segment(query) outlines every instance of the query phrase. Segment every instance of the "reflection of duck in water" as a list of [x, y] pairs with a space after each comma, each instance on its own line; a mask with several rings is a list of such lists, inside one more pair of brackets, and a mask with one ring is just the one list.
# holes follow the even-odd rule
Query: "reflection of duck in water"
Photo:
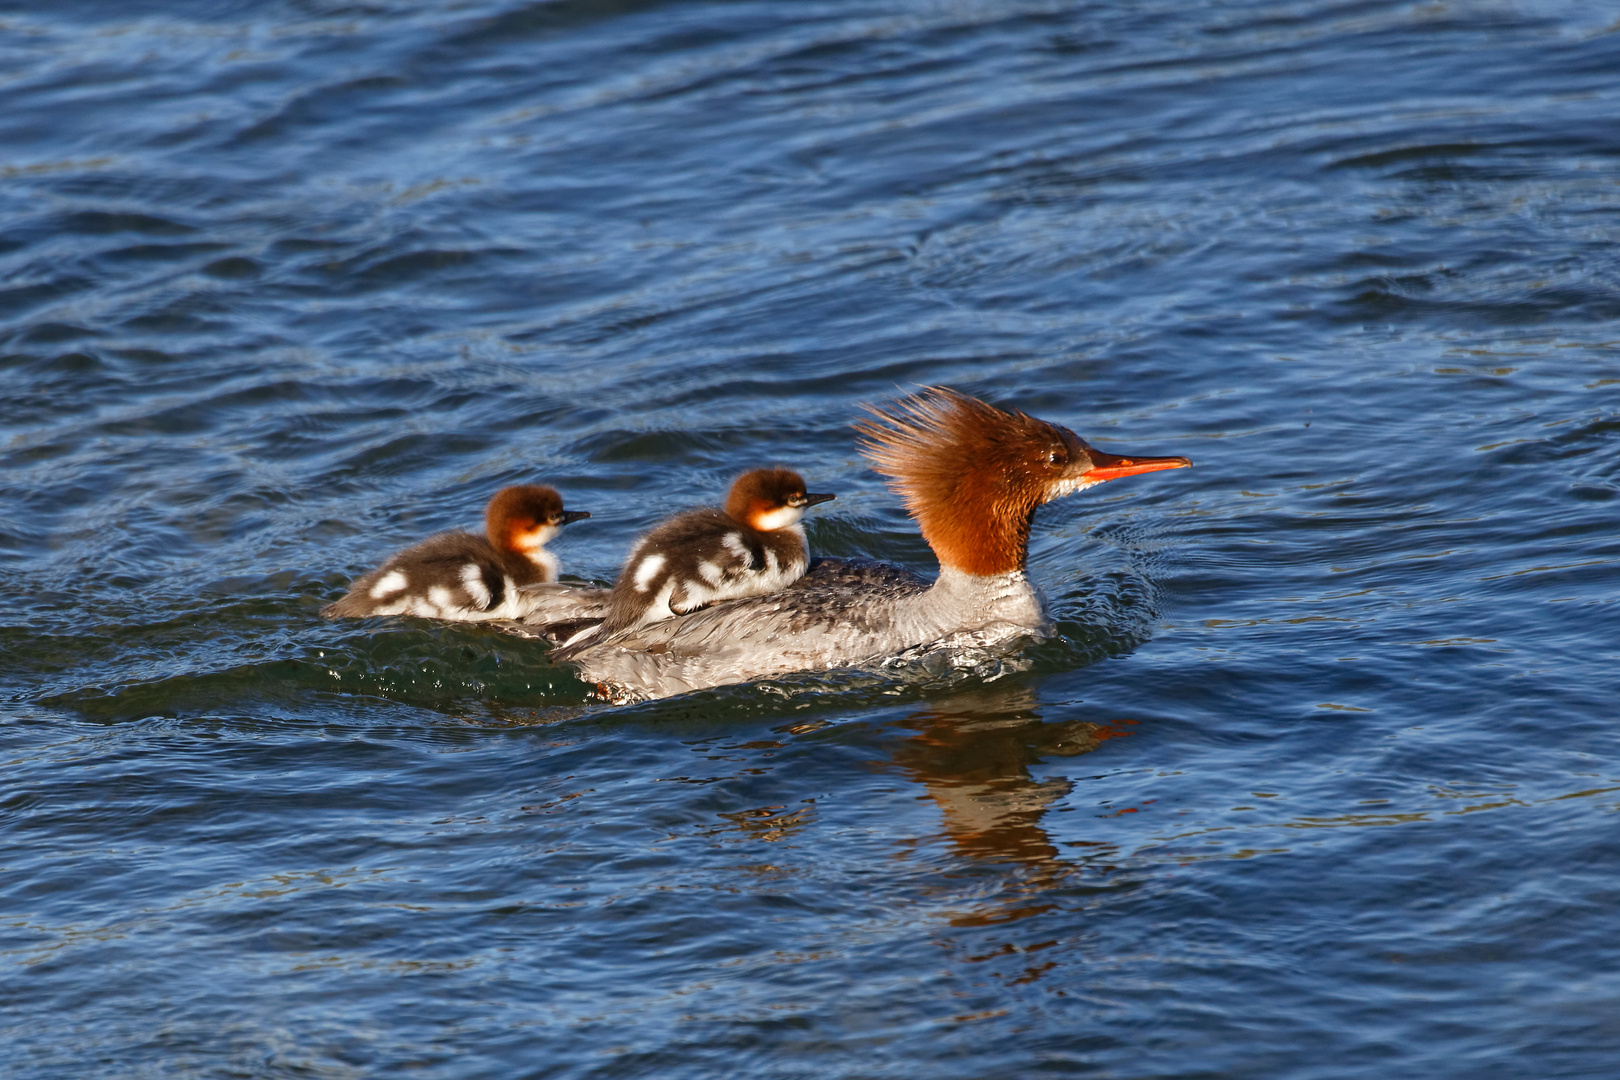
[[1017, 919], [1045, 908], [1033, 902], [1035, 895], [1062, 882], [1076, 868], [1061, 855], [1040, 821], [1051, 805], [1073, 789], [1069, 780], [1057, 777], [1036, 781], [1030, 767], [1050, 757], [1071, 757], [1088, 753], [1123, 733], [1110, 725], [1081, 720], [1052, 723], [1042, 721], [1033, 692], [1026, 687], [1008, 686], [959, 695], [910, 716], [900, 725], [917, 733], [894, 748], [891, 759], [904, 774], [921, 784], [942, 813], [945, 832], [960, 853], [977, 862], [1023, 864], [1036, 872], [1018, 883], [1016, 901], [953, 921], [977, 924]]
[[[1051, 624], [1025, 571], [1029, 533], [1035, 509], [1047, 501], [1111, 479], [1191, 465], [1185, 457], [1122, 457], [1094, 449], [1068, 429], [945, 389], [930, 389], [857, 426], [866, 439], [861, 450], [899, 491], [941, 564], [940, 574], [932, 583], [896, 565], [821, 558], [792, 586], [774, 594], [722, 603], [634, 630], [571, 655], [583, 675], [620, 700], [653, 698], [784, 673], [867, 665], [918, 646], [992, 648], [1051, 633]], [[527, 621], [542, 624], [555, 621], [543, 607]]]

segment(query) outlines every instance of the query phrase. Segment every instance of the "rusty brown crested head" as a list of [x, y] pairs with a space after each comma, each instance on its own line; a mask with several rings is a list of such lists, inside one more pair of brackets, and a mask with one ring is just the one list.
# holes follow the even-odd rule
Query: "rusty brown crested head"
[[1185, 457], [1122, 457], [1095, 449], [1068, 429], [1013, 410], [1005, 410], [945, 387], [930, 387], [883, 408], [865, 406], [873, 417], [856, 423], [860, 451], [899, 494], [943, 566], [971, 575], [990, 576], [1024, 570], [1034, 509], [1049, 500], [1118, 477], [1192, 465]]
[[565, 510], [561, 496], [552, 488], [541, 485], [516, 485], [501, 489], [490, 500], [485, 514], [486, 534], [491, 544], [497, 548], [521, 554], [544, 545], [552, 538], [561, 527], [574, 521], [590, 517], [589, 512]]

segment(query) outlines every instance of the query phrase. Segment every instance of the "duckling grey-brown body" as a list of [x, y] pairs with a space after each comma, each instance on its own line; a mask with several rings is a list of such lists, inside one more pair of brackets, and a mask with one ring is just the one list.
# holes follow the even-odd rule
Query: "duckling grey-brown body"
[[345, 597], [321, 609], [327, 618], [405, 615], [459, 621], [519, 619], [545, 604], [545, 594], [523, 588], [556, 580], [559, 562], [545, 545], [568, 523], [591, 516], [586, 512], [565, 510], [558, 492], [542, 485], [518, 485], [497, 491], [486, 509], [486, 528], [483, 536], [460, 530], [437, 534], [390, 557], [381, 566], [358, 579]]

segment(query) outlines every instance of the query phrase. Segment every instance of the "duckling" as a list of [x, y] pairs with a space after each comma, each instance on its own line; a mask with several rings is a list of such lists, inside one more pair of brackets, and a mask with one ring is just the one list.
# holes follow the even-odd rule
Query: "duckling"
[[323, 617], [334, 618], [405, 614], [454, 621], [481, 621], [522, 618], [544, 600], [538, 593], [524, 591], [523, 586], [556, 581], [560, 561], [545, 546], [568, 523], [591, 517], [588, 512], [566, 510], [556, 490], [543, 485], [517, 485], [498, 490], [486, 508], [484, 537], [462, 530], [442, 532], [392, 556], [379, 567], [357, 580], [346, 596], [320, 610]]

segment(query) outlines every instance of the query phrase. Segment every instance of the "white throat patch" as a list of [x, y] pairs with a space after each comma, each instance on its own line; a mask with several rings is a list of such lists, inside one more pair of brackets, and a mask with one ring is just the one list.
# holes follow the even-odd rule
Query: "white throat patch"
[[1057, 480], [1050, 484], [1047, 489], [1043, 501], [1050, 501], [1105, 482], [1101, 480], [1079, 477]]
[[544, 547], [557, 535], [560, 530], [558, 526], [543, 524], [523, 535], [520, 540], [521, 549], [527, 554], [537, 548]]
[[795, 525], [803, 518], [804, 508], [800, 507], [782, 507], [756, 516], [751, 523], [753, 527], [760, 531], [774, 531]]

